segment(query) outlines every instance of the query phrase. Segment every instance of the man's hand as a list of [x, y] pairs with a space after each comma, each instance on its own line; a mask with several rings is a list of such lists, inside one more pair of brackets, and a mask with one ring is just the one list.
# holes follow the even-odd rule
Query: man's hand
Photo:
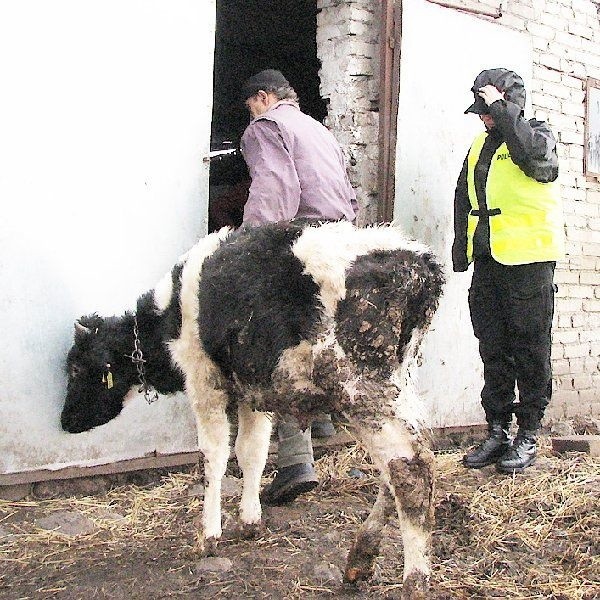
[[489, 106], [498, 100], [504, 99], [504, 93], [501, 93], [497, 88], [490, 84], [478, 89], [478, 94], [485, 102], [487, 106]]

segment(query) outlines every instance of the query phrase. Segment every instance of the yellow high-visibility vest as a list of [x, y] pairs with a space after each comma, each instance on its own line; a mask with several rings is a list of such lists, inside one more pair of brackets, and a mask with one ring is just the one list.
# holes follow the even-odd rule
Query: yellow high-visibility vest
[[[514, 265], [546, 261], [556, 261], [564, 257], [564, 237], [562, 207], [557, 182], [541, 183], [528, 176], [512, 161], [506, 143], [502, 143], [493, 156], [486, 183], [486, 198], [489, 217], [490, 245], [492, 257], [501, 264]], [[468, 217], [467, 234], [467, 256], [470, 263], [473, 259], [473, 238], [479, 218], [477, 214], [479, 210], [475, 189], [474, 176], [475, 167], [488, 134], [484, 132], [475, 139], [469, 152], [467, 176], [468, 194], [472, 209]]]

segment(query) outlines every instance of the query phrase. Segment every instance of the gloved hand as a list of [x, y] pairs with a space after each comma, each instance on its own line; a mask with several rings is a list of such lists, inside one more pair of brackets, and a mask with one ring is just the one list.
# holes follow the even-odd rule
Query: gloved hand
[[498, 100], [504, 99], [504, 93], [500, 92], [494, 85], [489, 84], [478, 89], [478, 95], [483, 99], [487, 106], [489, 106], [493, 103]]

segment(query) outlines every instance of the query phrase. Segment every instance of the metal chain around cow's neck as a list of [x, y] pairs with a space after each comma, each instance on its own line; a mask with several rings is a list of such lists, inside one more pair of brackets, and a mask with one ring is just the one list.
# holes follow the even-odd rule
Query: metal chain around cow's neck
[[134, 349], [130, 357], [137, 369], [140, 386], [138, 393], [143, 391], [146, 402], [150, 404], [157, 400], [158, 400], [158, 394], [154, 388], [146, 381], [144, 365], [146, 361], [143, 357], [139, 336], [137, 320], [137, 315], [134, 318]]

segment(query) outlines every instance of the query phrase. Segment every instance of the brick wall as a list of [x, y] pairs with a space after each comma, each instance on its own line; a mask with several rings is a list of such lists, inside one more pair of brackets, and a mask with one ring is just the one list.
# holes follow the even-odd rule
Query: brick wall
[[[548, 122], [559, 140], [560, 180], [564, 205], [567, 257], [557, 265], [556, 280], [559, 287], [556, 303], [553, 354], [555, 393], [546, 416], [557, 418], [579, 414], [600, 415], [600, 184], [596, 179], [586, 180], [583, 173], [585, 98], [586, 78], [600, 79], [600, 3], [589, 0], [510, 0], [503, 2], [503, 15], [497, 22], [531, 36], [534, 52], [533, 79], [530, 92], [535, 117]], [[328, 123], [344, 147], [351, 165], [351, 179], [358, 192], [362, 223], [374, 222], [377, 213], [378, 111], [379, 52], [378, 41], [380, 17], [378, 0], [317, 0], [319, 8], [317, 46], [321, 62], [321, 92], [329, 104]], [[473, 8], [497, 10], [500, 1], [463, 0], [462, 4]]]
[[378, 140], [379, 52], [378, 40], [380, 16], [379, 11], [380, 2], [372, 0], [318, 0], [317, 5], [320, 10], [317, 21], [317, 48], [322, 67], [320, 72], [322, 97], [328, 102], [328, 117], [324, 123], [334, 131], [347, 156], [351, 181], [357, 192], [357, 198], [361, 209], [359, 221], [362, 225], [376, 221], [378, 196], [377, 189]]

